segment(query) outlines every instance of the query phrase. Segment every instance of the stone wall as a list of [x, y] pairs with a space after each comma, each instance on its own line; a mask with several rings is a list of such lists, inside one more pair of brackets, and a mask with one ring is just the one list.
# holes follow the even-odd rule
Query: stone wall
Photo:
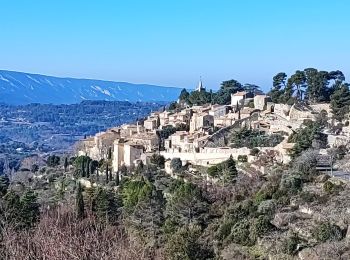
[[289, 119], [289, 114], [291, 107], [290, 105], [284, 104], [275, 104], [274, 107], [274, 114], [275, 114], [282, 117], [286, 119]]
[[261, 110], [264, 110], [266, 108], [267, 96], [265, 95], [256, 95], [254, 98], [254, 108]]

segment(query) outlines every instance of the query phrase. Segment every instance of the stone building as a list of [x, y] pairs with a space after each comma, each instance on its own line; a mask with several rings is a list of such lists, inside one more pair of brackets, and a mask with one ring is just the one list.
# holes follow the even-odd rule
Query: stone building
[[99, 160], [103, 158], [107, 158], [107, 155], [110, 148], [113, 152], [113, 144], [114, 140], [120, 137], [120, 133], [113, 131], [108, 130], [110, 131], [97, 133], [95, 136], [82, 141], [79, 148], [78, 149], [78, 155], [86, 155], [95, 160]]
[[256, 95], [254, 98], [254, 108], [261, 110], [261, 111], [266, 109], [267, 108], [267, 104], [270, 100], [270, 97], [266, 95]]
[[143, 145], [137, 144], [130, 141], [116, 140], [114, 143], [114, 150], [112, 160], [112, 167], [114, 172], [118, 171], [122, 165], [129, 167], [135, 166], [136, 161], [141, 159], [142, 154], [144, 153], [144, 149]]
[[243, 91], [241, 92], [236, 92], [235, 94], [231, 94], [231, 106], [236, 107], [237, 105], [244, 106], [246, 99], [252, 99], [254, 96], [255, 95], [249, 92]]
[[159, 118], [157, 117], [150, 117], [144, 121], [144, 128], [147, 130], [152, 131], [157, 129], [159, 125], [158, 126], [159, 120]]
[[274, 107], [274, 114], [275, 114], [283, 118], [288, 119], [290, 108], [291, 110], [291, 106], [286, 104], [275, 104]]
[[226, 115], [228, 112], [228, 106], [224, 105], [213, 105], [210, 110], [209, 113], [209, 115], [211, 115], [215, 118], [221, 117]]
[[157, 150], [159, 146], [159, 140], [158, 136], [154, 133], [149, 133], [142, 133], [136, 134], [129, 138], [127, 139], [132, 142], [139, 145], [143, 145], [145, 149], [145, 151], [149, 151], [148, 152]]
[[196, 131], [204, 128], [213, 127], [214, 125], [214, 118], [212, 115], [206, 114], [199, 114], [197, 113], [193, 115], [192, 118], [190, 122], [190, 133], [192, 133]]

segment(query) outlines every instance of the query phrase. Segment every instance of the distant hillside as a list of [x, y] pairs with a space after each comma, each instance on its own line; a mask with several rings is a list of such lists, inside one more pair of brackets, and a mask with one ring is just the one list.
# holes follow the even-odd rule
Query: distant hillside
[[48, 103], [59, 104], [67, 104], [78, 103], [84, 100], [128, 101], [133, 102], [140, 101], [144, 102], [155, 101], [172, 101], [177, 99], [181, 90], [180, 88], [167, 87], [144, 84], [133, 84], [125, 82], [117, 82], [86, 79], [62, 78], [49, 76], [9, 71], [0, 70], [0, 102], [4, 102], [8, 104]]

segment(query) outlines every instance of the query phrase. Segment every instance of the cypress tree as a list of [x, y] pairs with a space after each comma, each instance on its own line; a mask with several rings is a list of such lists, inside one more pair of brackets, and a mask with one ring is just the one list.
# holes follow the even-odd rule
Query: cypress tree
[[106, 177], [106, 183], [110, 182], [109, 181], [109, 168], [107, 163], [106, 166], [106, 171], [105, 169]]
[[91, 161], [89, 160], [87, 160], [86, 167], [86, 177], [89, 178], [90, 174], [90, 167]]
[[120, 183], [119, 176], [119, 171], [117, 171], [116, 174], [116, 184], [118, 187]]
[[77, 190], [76, 195], [76, 205], [77, 217], [78, 219], [82, 219], [84, 216], [84, 202], [83, 198], [82, 189], [80, 182], [78, 182]]
[[85, 158], [82, 158], [81, 166], [82, 176], [83, 177], [85, 177]]
[[64, 171], [66, 172], [69, 164], [68, 163], [68, 159], [69, 158], [65, 157], [64, 164]]
[[4, 196], [7, 192], [9, 185], [9, 179], [7, 175], [4, 175], [0, 176], [0, 196]]
[[109, 181], [113, 181], [112, 170], [110, 170], [109, 173], [110, 173], [109, 177]]
[[112, 149], [110, 146], [108, 149], [108, 158], [107, 156], [108, 160], [111, 160], [112, 156]]

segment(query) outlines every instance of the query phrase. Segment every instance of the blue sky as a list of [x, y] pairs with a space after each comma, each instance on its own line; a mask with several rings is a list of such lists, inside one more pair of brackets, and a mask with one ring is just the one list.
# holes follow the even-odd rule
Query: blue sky
[[184, 87], [194, 87], [201, 75], [205, 86], [217, 90], [221, 81], [233, 78], [243, 83], [253, 83], [268, 89], [271, 85], [273, 75], [282, 70], [289, 74], [298, 69], [313, 67], [325, 70], [341, 70], [350, 78], [350, 1], [344, 0], [174, 0], [100, 0], [96, 1], [64, 0], [37, 0], [33, 1], [3, 0], [0, 4], [0, 69], [14, 70], [60, 76], [80, 77]]

